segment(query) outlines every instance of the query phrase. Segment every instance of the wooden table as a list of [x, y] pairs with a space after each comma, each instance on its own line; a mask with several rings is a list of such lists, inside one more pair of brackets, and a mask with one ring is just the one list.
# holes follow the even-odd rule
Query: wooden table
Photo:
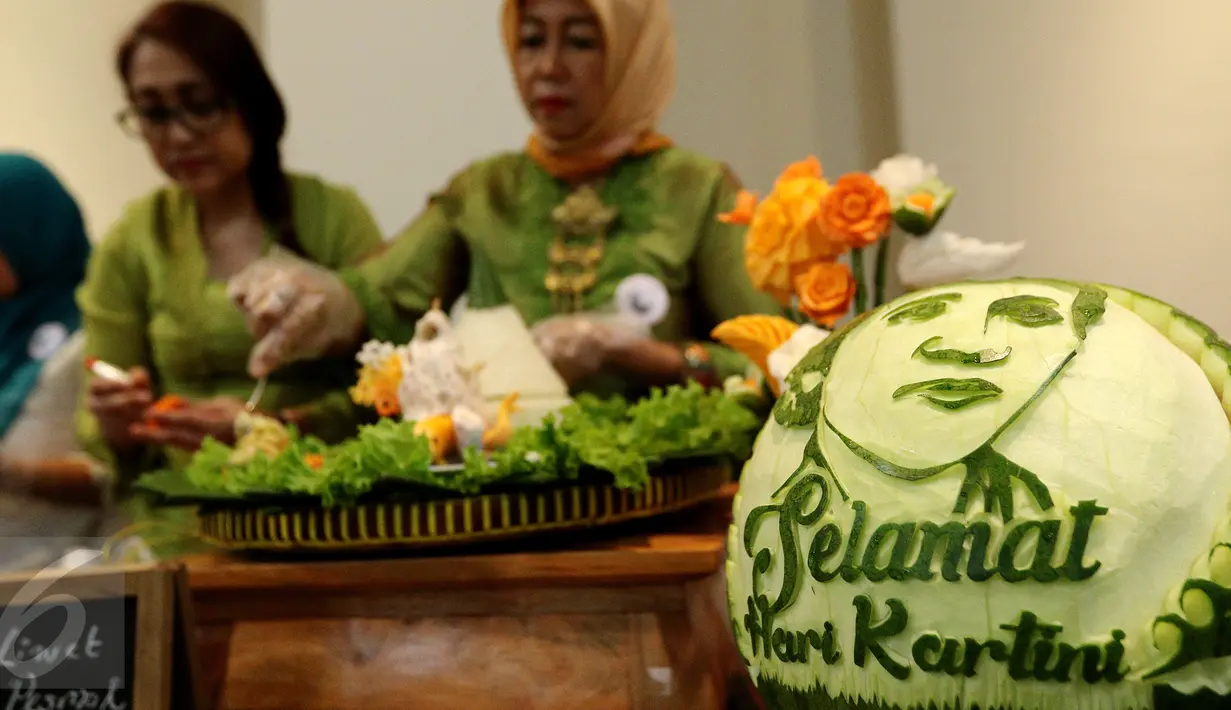
[[730, 497], [691, 514], [657, 519], [601, 537], [572, 535], [568, 550], [520, 547], [454, 555], [374, 560], [263, 562], [221, 555], [188, 558], [205, 685], [214, 707], [239, 710], [370, 708], [374, 709], [543, 710], [701, 710], [730, 707], [731, 691], [746, 692], [747, 675], [731, 640], [724, 597], [725, 524]]

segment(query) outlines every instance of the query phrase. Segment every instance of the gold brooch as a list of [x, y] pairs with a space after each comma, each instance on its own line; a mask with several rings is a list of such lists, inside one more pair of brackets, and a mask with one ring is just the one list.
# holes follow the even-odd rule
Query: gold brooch
[[[603, 203], [596, 190], [591, 185], [582, 185], [551, 211], [558, 232], [549, 251], [549, 266], [544, 285], [552, 295], [553, 309], [559, 312], [574, 312], [581, 309], [581, 297], [597, 283], [597, 268], [604, 254], [606, 232], [618, 214], [618, 209]], [[579, 244], [575, 241], [589, 237], [590, 243]]]

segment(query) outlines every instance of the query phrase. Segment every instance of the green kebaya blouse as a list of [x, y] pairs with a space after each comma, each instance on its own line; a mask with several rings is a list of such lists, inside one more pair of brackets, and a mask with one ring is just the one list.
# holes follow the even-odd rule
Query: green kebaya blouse
[[[377, 339], [406, 343], [416, 320], [436, 297], [448, 305], [464, 292], [472, 309], [512, 304], [530, 325], [555, 314], [552, 295], [544, 284], [549, 268], [548, 254], [559, 232], [551, 213], [574, 189], [550, 175], [524, 153], [509, 153], [478, 162], [461, 172], [391, 244], [385, 254], [341, 275], [365, 309], [370, 334]], [[781, 313], [778, 303], [751, 286], [743, 259], [744, 228], [720, 223], [716, 215], [732, 207], [740, 185], [721, 163], [675, 147], [620, 161], [596, 187], [601, 201], [619, 211], [606, 233], [604, 254], [596, 269], [596, 283], [582, 297], [579, 311], [601, 310], [612, 304], [618, 284], [633, 274], [649, 274], [663, 283], [671, 298], [668, 314], [652, 331], [658, 340], [677, 342], [694, 341], [706, 344], [717, 375], [744, 374], [749, 364], [740, 354], [707, 341], [712, 327], [729, 318], [750, 313]], [[598, 393], [636, 393], [641, 387], [608, 374], [581, 387]]]
[[[247, 361], [254, 342], [240, 311], [228, 300], [225, 282], [210, 277], [207, 256], [199, 236], [195, 201], [183, 191], [171, 186], [129, 204], [119, 221], [97, 247], [78, 295], [85, 335], [85, 353], [123, 368], [144, 366], [153, 378], [157, 395], [174, 394], [194, 399], [228, 395], [247, 400], [256, 384], [247, 374]], [[336, 270], [357, 263], [382, 243], [382, 234], [364, 203], [353, 191], [310, 176], [291, 175], [293, 218], [301, 248], [308, 259]], [[309, 413], [303, 429], [332, 442], [353, 434], [361, 413], [351, 403], [346, 389], [354, 383], [356, 366], [349, 358], [306, 362], [285, 367], [270, 376], [260, 407], [267, 411], [304, 407]], [[115, 462], [92, 414], [82, 406], [78, 413], [78, 434], [87, 450], [106, 461]], [[181, 467], [189, 458], [180, 450], [167, 450], [168, 464]], [[266, 253], [275, 240], [267, 228], [261, 253]]]

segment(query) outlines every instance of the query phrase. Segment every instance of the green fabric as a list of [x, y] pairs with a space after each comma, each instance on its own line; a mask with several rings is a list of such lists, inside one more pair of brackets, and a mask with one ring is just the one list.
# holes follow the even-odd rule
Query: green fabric
[[[543, 286], [548, 267], [547, 254], [556, 234], [550, 211], [572, 192], [569, 185], [550, 176], [524, 153], [503, 154], [474, 164], [457, 176], [391, 244], [386, 254], [342, 275], [365, 309], [371, 337], [398, 342], [409, 341], [415, 321], [437, 296], [448, 305], [465, 291], [471, 308], [513, 304], [530, 325], [553, 315], [550, 293]], [[583, 311], [608, 307], [621, 280], [639, 272], [655, 276], [667, 287], [672, 299], [669, 314], [653, 331], [656, 338], [669, 342], [708, 341], [711, 329], [723, 320], [750, 313], [781, 313], [777, 303], [751, 286], [743, 260], [744, 228], [718, 223], [717, 214], [732, 207], [740, 185], [722, 164], [680, 148], [670, 148], [645, 156], [629, 158], [616, 165], [598, 188], [602, 201], [620, 210], [609, 233], [605, 255], [598, 269], [598, 284], [583, 297]], [[719, 345], [709, 344], [711, 361], [720, 376], [743, 375], [750, 364], [744, 357]], [[642, 388], [610, 374], [583, 386], [591, 392], [632, 394]]]
[[[190, 196], [177, 188], [165, 188], [130, 204], [119, 221], [96, 248], [77, 298], [83, 315], [86, 354], [125, 368], [141, 365], [150, 371], [158, 395], [172, 393], [190, 398], [229, 396], [247, 399], [255, 384], [246, 373], [247, 358], [254, 343], [240, 311], [226, 298], [226, 283], [209, 277], [207, 258], [198, 234], [195, 204]], [[366, 206], [354, 192], [310, 176], [295, 175], [291, 178], [294, 222], [303, 251], [314, 262], [336, 269], [356, 264], [382, 243], [382, 234]], [[334, 442], [353, 434], [361, 412], [351, 404], [346, 388], [354, 382], [356, 365], [349, 359], [331, 359], [301, 363], [283, 368], [270, 377], [261, 408], [271, 411], [305, 406], [310, 412], [303, 429]], [[182, 451], [144, 452], [132, 460], [118, 461], [101, 437], [96, 420], [82, 405], [77, 413], [78, 435], [89, 452], [112, 464], [124, 480], [164, 459], [174, 468], [182, 467], [190, 457]], [[267, 230], [263, 252], [273, 244]]]

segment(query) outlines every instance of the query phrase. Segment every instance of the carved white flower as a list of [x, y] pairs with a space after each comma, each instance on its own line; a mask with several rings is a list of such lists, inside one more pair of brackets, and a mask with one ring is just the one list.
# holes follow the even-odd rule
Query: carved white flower
[[908, 239], [900, 253], [897, 266], [899, 278], [903, 284], [912, 289], [919, 289], [962, 280], [983, 278], [1008, 266], [1015, 260], [1025, 246], [1023, 242], [1005, 243], [987, 243], [975, 238], [963, 237], [951, 232], [934, 232], [926, 236]]
[[938, 178], [937, 165], [925, 163], [921, 158], [905, 154], [899, 154], [881, 161], [876, 169], [871, 172], [871, 177], [889, 193], [893, 209], [897, 209], [902, 203], [907, 195], [924, 183]]
[[895, 224], [904, 231], [915, 236], [923, 236], [932, 232], [952, 201], [956, 191], [940, 180], [936, 166], [914, 156], [900, 154], [883, 161], [871, 174], [874, 180], [881, 184], [888, 194]]
[[442, 311], [432, 309], [418, 321], [413, 338], [406, 348], [403, 358], [403, 375], [398, 390], [398, 397], [404, 420], [419, 421], [431, 416], [451, 413], [460, 406], [475, 412], [481, 412], [483, 402], [479, 387], [477, 367], [467, 363], [450, 321]]
[[766, 364], [770, 375], [781, 388], [786, 377], [803, 358], [816, 346], [822, 342], [830, 335], [830, 331], [811, 324], [805, 324], [800, 326], [788, 340], [768, 355]]
[[370, 340], [363, 344], [355, 358], [361, 366], [370, 367], [378, 367], [384, 364], [393, 355], [400, 352], [404, 349], [389, 342]]

